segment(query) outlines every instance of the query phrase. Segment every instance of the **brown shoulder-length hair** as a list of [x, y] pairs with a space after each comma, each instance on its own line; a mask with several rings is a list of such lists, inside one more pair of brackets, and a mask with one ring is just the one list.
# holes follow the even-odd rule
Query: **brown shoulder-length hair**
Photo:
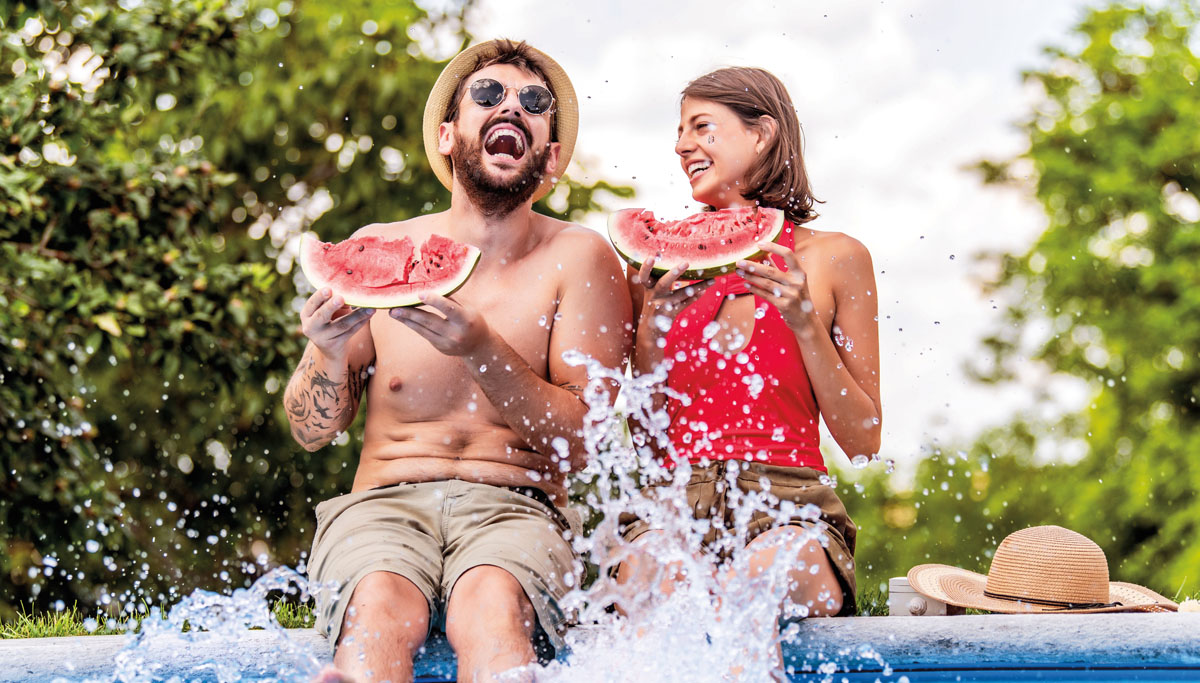
[[[469, 81], [474, 74], [489, 66], [500, 64], [512, 65], [542, 80], [553, 96], [557, 99], [557, 94], [547, 75], [541, 59], [524, 41], [516, 42], [509, 39], [499, 39], [495, 41], [495, 52], [480, 54], [468, 75], [459, 80], [445, 115], [444, 122], [455, 121], [459, 112], [460, 104]], [[556, 113], [552, 113], [549, 119], [551, 142], [557, 141]]]
[[745, 125], [752, 128], [761, 128], [764, 124], [760, 117], [768, 116], [775, 121], [775, 130], [763, 152], [749, 169], [742, 196], [763, 206], [781, 209], [792, 223], [798, 225], [815, 219], [818, 215], [812, 207], [817, 201], [812, 193], [802, 154], [802, 131], [793, 104], [785, 87], [775, 76], [763, 69], [747, 67], [723, 68], [695, 79], [684, 88], [682, 96], [719, 103], [733, 110]]

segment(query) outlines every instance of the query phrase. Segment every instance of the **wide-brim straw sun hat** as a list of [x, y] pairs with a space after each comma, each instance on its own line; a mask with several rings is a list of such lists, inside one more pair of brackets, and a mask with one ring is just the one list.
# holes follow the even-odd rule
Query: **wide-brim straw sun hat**
[[[438, 151], [438, 129], [444, 118], [460, 81], [475, 72], [477, 63], [497, 53], [501, 40], [493, 40], [467, 47], [450, 61], [437, 79], [427, 101], [423, 118], [423, 137], [426, 154], [433, 171], [445, 188], [452, 189], [453, 179], [450, 160]], [[549, 87], [555, 98], [555, 137], [561, 146], [555, 178], [542, 178], [541, 185], [533, 196], [535, 201], [546, 195], [565, 171], [572, 157], [578, 130], [578, 100], [574, 89], [566, 73], [559, 64], [543, 52], [526, 45], [527, 49], [537, 57], [539, 66], [544, 71]]]
[[1083, 535], [1059, 526], [1036, 526], [1012, 533], [1001, 542], [995, 553], [987, 575], [941, 564], [923, 564], [912, 568], [906, 577], [915, 592], [951, 605], [993, 612], [1014, 614], [1033, 613], [1087, 613], [1145, 611], [1177, 611], [1178, 604], [1151, 590], [1135, 584], [1110, 581], [1106, 557], [1098, 545]]

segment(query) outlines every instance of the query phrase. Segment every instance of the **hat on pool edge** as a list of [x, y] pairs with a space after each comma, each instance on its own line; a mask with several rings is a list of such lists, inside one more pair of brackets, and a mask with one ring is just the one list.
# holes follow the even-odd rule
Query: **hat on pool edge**
[[1036, 526], [1012, 533], [1001, 542], [995, 553], [987, 576], [938, 563], [914, 566], [908, 573], [907, 578], [912, 589], [921, 594], [952, 605], [1000, 613], [1087, 613], [1136, 611], [1151, 612], [1176, 611], [1178, 606], [1167, 598], [1139, 585], [1119, 582], [1110, 582], [1106, 557], [1097, 544], [1079, 533], [1057, 526]]
[[[448, 158], [438, 151], [438, 129], [444, 118], [460, 81], [475, 71], [479, 60], [495, 55], [502, 40], [492, 40], [474, 45], [461, 52], [450, 61], [437, 79], [427, 101], [423, 118], [423, 137], [426, 155], [435, 174], [446, 189], [452, 189], [452, 169]], [[555, 137], [561, 145], [557, 172], [560, 177], [571, 160], [578, 130], [578, 101], [573, 87], [563, 68], [545, 53], [526, 45], [525, 47], [536, 56], [555, 98]], [[534, 202], [547, 194], [554, 185], [554, 179], [543, 179], [542, 185], [533, 195]]]

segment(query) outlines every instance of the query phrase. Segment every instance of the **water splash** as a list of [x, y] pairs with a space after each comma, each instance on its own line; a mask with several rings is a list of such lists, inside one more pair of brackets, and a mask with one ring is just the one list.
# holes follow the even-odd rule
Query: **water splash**
[[[693, 469], [674, 449], [667, 432], [671, 419], [663, 408], [663, 397], [689, 403], [691, 399], [666, 387], [669, 360], [647, 374], [629, 377], [573, 350], [562, 357], [567, 364], [587, 367], [589, 382], [583, 395], [589, 408], [583, 434], [589, 465], [572, 479], [599, 520], [591, 534], [571, 538], [578, 554], [601, 571], [590, 587], [574, 589], [562, 603], [590, 628], [574, 629], [566, 635], [570, 653], [564, 660], [513, 670], [500, 680], [535, 680], [551, 683], [592, 683], [640, 680], [720, 680], [772, 683], [793, 672], [779, 661], [780, 644], [797, 642], [802, 632], [794, 620], [806, 618], [818, 604], [796, 604], [787, 597], [793, 583], [820, 569], [797, 558], [802, 544], [821, 542], [818, 533], [798, 526], [794, 535], [778, 538], [777, 559], [757, 575], [749, 570], [754, 556], [746, 547], [755, 514], [766, 514], [778, 525], [790, 520], [818, 520], [818, 508], [775, 499], [768, 490], [745, 492], [736, 487], [736, 470], [725, 474], [731, 513], [722, 533], [705, 538], [721, 520], [695, 520], [684, 489]], [[112, 676], [87, 683], [146, 682], [178, 679], [178, 655], [202, 643], [205, 651], [222, 653], [220, 659], [197, 662], [186, 676], [219, 681], [306, 681], [322, 668], [309, 646], [294, 643], [273, 617], [268, 597], [279, 592], [305, 600], [315, 591], [298, 572], [285, 567], [267, 573], [250, 587], [225, 596], [199, 589], [163, 615], [156, 607], [118, 655]], [[830, 681], [839, 670], [849, 670], [856, 658], [887, 664], [866, 646], [812, 655], [811, 661], [793, 662], [798, 671], [817, 672]], [[640, 552], [660, 568], [641, 591], [618, 583], [610, 571]], [[621, 514], [639, 516], [661, 532], [652, 544], [632, 545], [621, 539]], [[271, 642], [271, 661], [260, 661], [242, 645], [249, 629], [260, 629]], [[676, 583], [669, 596], [657, 589], [668, 568], [687, 579]], [[700, 442], [716, 436], [708, 424], [692, 423]], [[560, 467], [568, 464], [566, 441], [554, 444]], [[817, 597], [827, 609], [833, 604], [827, 594]], [[611, 387], [621, 389], [613, 405]], [[619, 604], [624, 614], [610, 609]]]
[[[148, 683], [167, 680], [179, 680], [179, 655], [193, 651], [220, 653], [217, 657], [194, 663], [187, 675], [199, 679], [232, 683], [238, 681], [307, 681], [320, 670], [322, 664], [312, 653], [311, 648], [294, 642], [273, 615], [268, 597], [277, 594], [294, 596], [303, 601], [310, 597], [310, 587], [304, 576], [289, 567], [278, 567], [265, 574], [250, 586], [225, 595], [205, 590], [197, 590], [174, 606], [165, 616], [158, 607], [153, 607], [137, 632], [127, 636], [128, 643], [115, 657], [115, 668], [109, 679], [86, 679], [85, 683]], [[267, 641], [254, 648], [246, 648], [244, 640], [250, 629], [259, 629]], [[265, 647], [272, 656], [265, 662], [261, 654]]]
[[[747, 551], [752, 519], [764, 513], [779, 525], [789, 520], [818, 520], [820, 509], [777, 500], [768, 490], [746, 492], [738, 488], [736, 467], [724, 475], [730, 513], [728, 527], [714, 537], [710, 532], [724, 521], [694, 518], [685, 487], [693, 470], [686, 458], [675, 452], [666, 431], [671, 422], [663, 407], [663, 397], [690, 400], [665, 385], [670, 362], [634, 378], [608, 368], [573, 350], [562, 357], [570, 365], [587, 367], [590, 382], [584, 394], [589, 407], [584, 430], [589, 465], [574, 477], [576, 488], [585, 488], [587, 504], [601, 517], [591, 535], [574, 537], [573, 545], [582, 558], [599, 568], [599, 577], [590, 587], [573, 590], [562, 603], [577, 614], [579, 622], [597, 627], [572, 631], [566, 636], [571, 653], [566, 660], [510, 672], [514, 681], [535, 672], [535, 680], [556, 683], [594, 683], [630, 680], [695, 680], [778, 681], [784, 674], [778, 646], [797, 641], [799, 630], [793, 620], [807, 617], [816, 604], [795, 604], [787, 597], [793, 583], [818, 566], [807, 567], [797, 556], [803, 544], [820, 542], [820, 535], [806, 527], [792, 527], [796, 533], [780, 538], [777, 559], [757, 574], [749, 570], [758, 547]], [[614, 569], [632, 559], [651, 560], [652, 577], [640, 583], [641, 589], [616, 582]], [[621, 522], [635, 515], [660, 532], [648, 543], [623, 541]], [[658, 588], [669, 572], [686, 579], [672, 583], [673, 591], [668, 595]], [[711, 438], [709, 426], [695, 423], [697, 438]], [[610, 407], [610, 385], [621, 387], [616, 403]], [[778, 629], [780, 614], [791, 623]], [[828, 593], [819, 597], [832, 605]]]

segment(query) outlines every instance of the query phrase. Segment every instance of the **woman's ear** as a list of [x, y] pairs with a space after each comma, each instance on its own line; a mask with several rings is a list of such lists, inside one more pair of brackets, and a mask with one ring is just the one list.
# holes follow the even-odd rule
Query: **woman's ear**
[[759, 116], [757, 129], [759, 138], [756, 144], [756, 153], [761, 154], [763, 151], [774, 138], [777, 133], [778, 127], [777, 121], [772, 117], [768, 115]]

